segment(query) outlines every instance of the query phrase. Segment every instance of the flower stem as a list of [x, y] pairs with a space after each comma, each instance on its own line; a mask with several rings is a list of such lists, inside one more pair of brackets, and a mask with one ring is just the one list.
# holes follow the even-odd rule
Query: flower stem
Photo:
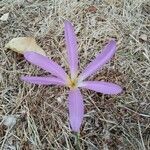
[[81, 150], [80, 147], [80, 133], [76, 133], [76, 141], [75, 146], [76, 144], [76, 150]]

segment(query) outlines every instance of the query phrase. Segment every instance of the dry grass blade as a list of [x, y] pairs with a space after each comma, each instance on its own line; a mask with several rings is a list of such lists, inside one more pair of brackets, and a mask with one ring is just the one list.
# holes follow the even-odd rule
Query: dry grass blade
[[[149, 15], [150, 9], [149, 0], [104, 0], [100, 1], [96, 0], [87, 1], [77, 0], [57, 0], [53, 1], [47, 0], [30, 1], [24, 0], [0, 0], [0, 16], [9, 12], [9, 18], [5, 21], [0, 21], [0, 115], [0, 146], [3, 150], [10, 149], [25, 149], [40, 150], [44, 149], [61, 150], [75, 149], [75, 138], [69, 127], [68, 121], [67, 96], [66, 89], [49, 86], [37, 86], [28, 84], [21, 82], [19, 77], [26, 74], [31, 75], [45, 75], [46, 73], [33, 66], [24, 60], [22, 56], [12, 52], [4, 48], [7, 42], [16, 37], [35, 37], [39, 44], [49, 57], [57, 62], [68, 71], [68, 67], [66, 67], [66, 52], [64, 38], [63, 24], [64, 20], [70, 20], [74, 25], [78, 40], [78, 50], [80, 57], [80, 71], [85, 67], [87, 63], [91, 61], [110, 38], [115, 38], [117, 42], [118, 50], [115, 56], [110, 63], [94, 76], [90, 77], [92, 79], [110, 81], [123, 86], [124, 91], [121, 95], [115, 96], [109, 96], [83, 90], [82, 92], [84, 96], [85, 104], [85, 115], [80, 137], [80, 148], [88, 150], [96, 150], [103, 149], [116, 150], [120, 149], [137, 150], [150, 150], [150, 83], [149, 79], [150, 75], [150, 65], [149, 36], [150, 30], [149, 25], [150, 21]], [[11, 129], [4, 125], [2, 121], [3, 116], [7, 116], [12, 115], [18, 116], [15, 124]]]

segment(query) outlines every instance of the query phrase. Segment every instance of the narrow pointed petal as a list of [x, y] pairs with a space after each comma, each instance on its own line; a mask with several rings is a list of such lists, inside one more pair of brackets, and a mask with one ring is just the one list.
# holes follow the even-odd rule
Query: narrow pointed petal
[[100, 81], [85, 81], [81, 83], [80, 84], [79, 86], [84, 88], [92, 90], [98, 92], [105, 94], [117, 94], [122, 92], [122, 88], [118, 85], [113, 83]]
[[67, 75], [63, 69], [56, 63], [47, 57], [39, 54], [35, 52], [29, 51], [24, 53], [24, 57], [30, 62], [35, 65], [36, 65], [41, 68], [47, 71], [48, 72], [49, 72], [53, 75], [64, 80], [65, 81], [66, 81]]
[[69, 105], [69, 116], [71, 127], [73, 131], [78, 132], [80, 131], [80, 127], [82, 122], [84, 113], [84, 109], [83, 98], [79, 89], [73, 89], [71, 90], [70, 90], [68, 99]]
[[65, 38], [67, 50], [68, 57], [68, 61], [70, 69], [71, 74], [71, 78], [73, 78], [77, 76], [78, 62], [78, 58], [77, 47], [77, 43], [76, 36], [74, 32], [74, 29], [72, 25], [69, 21], [65, 21]]
[[98, 55], [92, 62], [87, 65], [87, 66], [81, 74], [79, 78], [81, 79], [79, 80], [83, 80], [85, 79], [94, 73], [106, 63], [111, 59], [116, 51], [116, 42], [113, 40], [111, 40], [105, 47], [101, 53], [99, 54]]
[[21, 79], [22, 80], [26, 82], [40, 85], [65, 85], [65, 82], [62, 80], [58, 78], [54, 77], [45, 77], [31, 76], [22, 76]]

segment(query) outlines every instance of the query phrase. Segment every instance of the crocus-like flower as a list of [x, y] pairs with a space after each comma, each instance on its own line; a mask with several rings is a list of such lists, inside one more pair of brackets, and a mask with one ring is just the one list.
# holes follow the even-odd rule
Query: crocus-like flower
[[123, 90], [120, 86], [113, 83], [101, 81], [88, 81], [84, 79], [86, 79], [94, 73], [112, 58], [116, 50], [116, 43], [113, 39], [106, 45], [100, 54], [98, 54], [96, 58], [88, 64], [80, 75], [78, 75], [78, 62], [77, 43], [76, 38], [73, 27], [71, 23], [67, 21], [65, 21], [65, 37], [67, 49], [68, 57], [68, 61], [70, 70], [70, 74], [66, 74], [66, 73], [62, 68], [62, 67], [47, 57], [34, 52], [30, 51], [24, 53], [24, 57], [30, 62], [35, 65], [45, 70], [50, 73], [51, 73], [52, 76], [46, 76], [42, 77], [34, 76], [25, 76], [21, 77], [21, 79], [29, 83], [31, 83], [41, 85], [58, 85], [65, 86], [69, 87], [68, 105], [69, 109], [69, 118], [71, 127], [73, 131], [78, 132], [80, 131], [80, 127], [83, 119], [84, 113], [84, 108], [83, 99], [82, 95], [80, 91], [80, 88], [84, 88], [88, 89], [105, 94], [117, 94], [119, 93]]

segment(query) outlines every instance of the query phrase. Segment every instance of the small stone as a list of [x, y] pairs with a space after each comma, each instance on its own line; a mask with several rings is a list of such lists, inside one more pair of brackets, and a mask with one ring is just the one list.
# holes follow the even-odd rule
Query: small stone
[[8, 127], [11, 127], [15, 125], [16, 123], [16, 117], [14, 115], [10, 115], [8, 116], [3, 116], [3, 124]]
[[60, 104], [62, 101], [61, 97], [58, 97], [57, 100]]
[[0, 75], [0, 81], [2, 81], [3, 77], [1, 72]]
[[4, 13], [6, 14], [3, 14], [0, 18], [1, 21], [7, 21], [9, 16], [9, 13]]
[[148, 39], [147, 35], [145, 34], [141, 34], [139, 38], [144, 41], [147, 41]]
[[32, 3], [35, 1], [33, 0], [27, 0], [27, 2]]

